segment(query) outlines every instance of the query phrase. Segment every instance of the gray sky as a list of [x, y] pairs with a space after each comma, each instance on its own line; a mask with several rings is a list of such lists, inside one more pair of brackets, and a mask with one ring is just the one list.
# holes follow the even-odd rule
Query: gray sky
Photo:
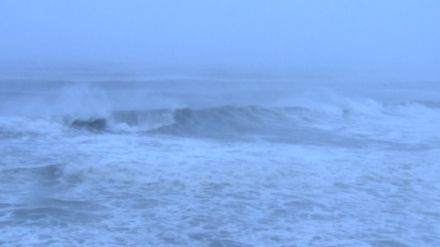
[[280, 71], [302, 70], [313, 71], [347, 71], [407, 73], [422, 76], [428, 75], [438, 79], [440, 63], [440, 1], [436, 0], [262, 0], [164, 0], [157, 1], [143, 0], [37, 0], [0, 0], [0, 61], [4, 64], [15, 64], [32, 63], [52, 65], [118, 64], [132, 66], [147, 66], [153, 68], [229, 69]]

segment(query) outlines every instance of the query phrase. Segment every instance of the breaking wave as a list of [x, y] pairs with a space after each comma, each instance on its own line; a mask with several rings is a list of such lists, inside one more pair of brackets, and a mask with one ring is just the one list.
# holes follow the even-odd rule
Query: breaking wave
[[82, 116], [52, 116], [48, 118], [2, 118], [0, 122], [0, 135], [10, 137], [31, 134], [57, 135], [63, 133], [72, 133], [72, 131], [102, 133], [137, 133], [149, 135], [165, 135], [198, 138], [233, 139], [243, 139], [263, 136], [266, 140], [311, 143], [332, 143], [349, 142], [354, 143], [358, 140], [388, 141], [422, 143], [426, 141], [439, 140], [440, 136], [435, 130], [440, 124], [440, 108], [417, 103], [411, 103], [391, 105], [381, 104], [375, 101], [368, 100], [363, 102], [352, 101], [342, 105], [327, 105], [308, 107], [304, 106], [276, 107], [246, 106], [222, 106], [206, 108], [190, 108], [114, 111], [102, 115]]

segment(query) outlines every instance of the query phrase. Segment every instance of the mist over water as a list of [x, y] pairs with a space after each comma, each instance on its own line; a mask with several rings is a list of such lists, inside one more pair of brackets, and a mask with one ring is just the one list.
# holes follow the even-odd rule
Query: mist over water
[[0, 0], [0, 208], [0, 246], [293, 246], [440, 246], [440, 165], [440, 79], [437, 67], [440, 62], [439, 4], [435, 1], [320, 1], [186, 1], [80, 1], [71, 2], [46, 0], [37, 2]]
[[50, 72], [46, 67], [89, 67], [138, 69], [144, 72], [146, 67], [153, 71], [162, 70], [166, 74], [173, 70], [186, 74], [190, 72], [221, 71], [238, 73], [271, 74], [308, 74], [365, 75], [370, 77], [397, 76], [404, 79], [409, 78], [438, 80], [440, 75], [438, 71], [440, 34], [438, 30], [440, 3], [434, 0], [415, 1], [411, 0], [366, 1], [354, 1], [345, 0], [330, 2], [324, 0], [302, 1], [281, 0], [274, 2], [259, 0], [209, 2], [198, 0], [182, 2], [170, 0], [154, 1], [131, 0], [127, 2], [98, 0], [94, 1], [79, 0], [72, 3], [52, 0], [33, 2], [22, 0], [3, 0], [0, 4], [0, 29], [2, 33], [0, 67], [40, 67], [39, 73]]

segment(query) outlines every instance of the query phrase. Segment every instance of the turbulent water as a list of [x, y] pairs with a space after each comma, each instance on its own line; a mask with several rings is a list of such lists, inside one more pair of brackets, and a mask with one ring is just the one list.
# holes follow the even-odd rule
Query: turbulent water
[[47, 79], [20, 80], [4, 79], [0, 82], [0, 246], [271, 246], [440, 246], [440, 87], [433, 83], [373, 83], [363, 86], [359, 83], [301, 83], [302, 79], [297, 80], [188, 78], [63, 80]]

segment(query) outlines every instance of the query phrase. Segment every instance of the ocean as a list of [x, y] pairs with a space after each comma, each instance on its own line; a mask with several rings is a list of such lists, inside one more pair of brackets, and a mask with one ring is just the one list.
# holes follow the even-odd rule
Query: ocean
[[19, 78], [4, 77], [0, 82], [0, 246], [208, 246], [212, 247], [265, 246], [344, 246], [369, 247], [440, 246], [440, 84], [432, 82], [354, 81], [329, 81], [319, 77], [278, 78], [251, 76], [156, 76], [137, 78], [112, 75], [107, 77]]

